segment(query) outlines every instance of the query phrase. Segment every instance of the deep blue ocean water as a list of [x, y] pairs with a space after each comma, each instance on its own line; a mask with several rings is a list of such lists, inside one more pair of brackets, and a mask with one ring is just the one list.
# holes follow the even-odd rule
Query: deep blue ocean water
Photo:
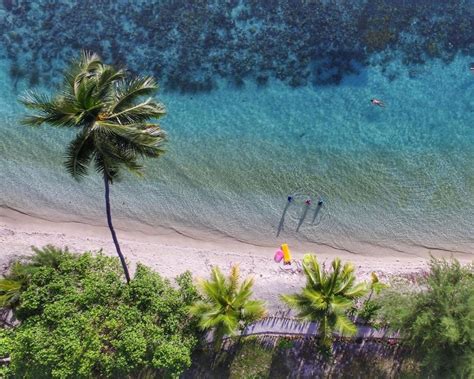
[[[358, 253], [379, 248], [382, 254], [387, 249], [410, 253], [419, 247], [472, 253], [474, 244], [474, 72], [468, 70], [474, 58], [473, 44], [468, 41], [447, 59], [444, 55], [423, 58], [422, 62], [408, 62], [400, 44], [372, 52], [359, 62], [351, 55], [340, 77], [321, 82], [341, 68], [340, 58], [316, 71], [316, 59], [308, 66], [312, 76], [323, 78], [298, 85], [281, 79], [271, 69], [267, 69], [265, 83], [252, 71], [236, 79], [236, 74], [213, 74], [212, 88], [182, 88], [182, 83], [173, 82], [165, 69], [159, 98], [166, 106], [168, 114], [161, 123], [168, 134], [167, 154], [158, 160], [146, 162], [146, 179], [137, 179], [128, 175], [112, 187], [112, 204], [115, 217], [174, 229], [196, 237], [209, 239], [226, 237], [260, 245], [272, 246], [285, 241], [312, 242]], [[62, 166], [63, 150], [75, 131], [44, 127], [32, 130], [18, 124], [25, 110], [17, 103], [17, 97], [32, 85], [28, 65], [38, 48], [33, 45], [13, 58], [9, 39], [4, 43], [0, 86], [0, 184], [1, 204], [50, 219], [72, 220], [83, 219], [96, 224], [104, 223], [102, 180], [93, 173], [79, 184], [68, 176]], [[154, 56], [144, 46], [134, 51], [136, 60], [154, 61]], [[35, 85], [47, 92], [55, 86], [47, 78]], [[50, 71], [64, 66], [65, 59], [52, 57]], [[387, 105], [383, 108], [371, 105], [370, 98], [380, 98]], [[16, 17], [15, 10], [4, 8], [0, 15]], [[196, 78], [213, 72], [191, 72]], [[23, 67], [21, 75], [11, 69], [16, 65]], [[228, 46], [229, 55], [237, 54], [235, 46]], [[287, 195], [293, 195], [294, 199], [287, 208]], [[75, 53], [73, 46], [65, 46], [61, 49]], [[42, 57], [38, 67], [44, 68], [46, 58]], [[320, 196], [323, 200], [322, 208], [316, 205]], [[309, 208], [305, 202], [309, 197], [313, 202]], [[295, 65], [294, 71], [305, 69]]]

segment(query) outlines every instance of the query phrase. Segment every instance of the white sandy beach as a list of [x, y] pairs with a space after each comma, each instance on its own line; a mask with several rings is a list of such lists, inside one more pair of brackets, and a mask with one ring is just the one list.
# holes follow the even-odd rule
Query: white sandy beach
[[[208, 277], [211, 266], [217, 265], [226, 271], [233, 264], [240, 264], [242, 275], [252, 275], [255, 279], [255, 296], [265, 300], [271, 312], [277, 310], [282, 306], [278, 299], [278, 294], [295, 291], [304, 284], [304, 278], [302, 274], [284, 271], [281, 265], [274, 262], [273, 257], [277, 244], [273, 247], [259, 247], [231, 240], [211, 238], [207, 241], [188, 237], [181, 232], [170, 230], [154, 229], [146, 230], [118, 221], [116, 229], [123, 251], [133, 271], [136, 263], [140, 262], [151, 267], [165, 277], [172, 278], [188, 269], [197, 277]], [[16, 210], [0, 207], [0, 263], [2, 271], [6, 269], [10, 260], [18, 256], [31, 254], [30, 247], [51, 244], [58, 246], [68, 246], [71, 251], [80, 252], [88, 250], [95, 251], [102, 248], [106, 254], [115, 256], [115, 250], [105, 220], [96, 220], [104, 222], [104, 226], [95, 226], [79, 222], [52, 221], [34, 217]], [[336, 256], [354, 263], [360, 278], [366, 278], [374, 270], [382, 279], [399, 274], [417, 273], [427, 267], [430, 251], [426, 250], [412, 255], [403, 253], [379, 254], [373, 251], [366, 255], [354, 254], [316, 245], [311, 247], [291, 246], [294, 259], [300, 260], [305, 252], [310, 251], [316, 253], [319, 259], [329, 261]], [[472, 255], [462, 254], [452, 254], [464, 263], [472, 262]], [[438, 257], [440, 252], [431, 252]], [[443, 252], [444, 257], [450, 253]]]

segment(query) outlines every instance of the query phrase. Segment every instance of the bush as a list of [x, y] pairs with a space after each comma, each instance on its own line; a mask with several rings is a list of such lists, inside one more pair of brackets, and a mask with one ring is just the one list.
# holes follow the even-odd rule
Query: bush
[[412, 350], [419, 359], [425, 375], [446, 378], [466, 378], [474, 376], [474, 274], [472, 265], [463, 267], [456, 261], [437, 260], [433, 258], [430, 264], [430, 271], [428, 275], [423, 281], [418, 291], [387, 290], [381, 301], [380, 315], [392, 328], [400, 331], [405, 340], [405, 344]]
[[20, 294], [19, 306], [14, 310], [21, 323], [16, 329], [10, 347], [11, 369], [16, 377], [33, 378], [46, 378], [133, 377], [150, 368], [158, 377], [175, 377], [191, 365], [191, 353], [197, 342], [197, 329], [194, 321], [188, 317], [187, 307], [198, 298], [189, 273], [185, 273], [177, 279], [178, 288], [173, 288], [171, 283], [143, 265], [138, 265], [134, 278], [129, 285], [123, 282], [121, 268], [118, 259], [89, 253], [78, 255], [61, 253], [53, 265], [46, 264], [37, 267], [31, 272], [26, 289]]

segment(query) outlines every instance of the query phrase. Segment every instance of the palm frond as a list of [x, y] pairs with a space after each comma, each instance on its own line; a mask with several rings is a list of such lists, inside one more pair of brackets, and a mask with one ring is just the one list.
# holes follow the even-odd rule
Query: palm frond
[[356, 325], [349, 320], [345, 315], [338, 315], [335, 322], [335, 328], [338, 332], [344, 336], [351, 336], [357, 333], [357, 329]]
[[0, 279], [0, 307], [10, 307], [17, 302], [20, 295], [22, 284], [20, 281], [11, 280], [7, 279]]
[[92, 125], [92, 131], [99, 131], [105, 134], [115, 134], [142, 146], [151, 148], [160, 146], [163, 142], [164, 134], [156, 132], [160, 128], [155, 128], [150, 127], [151, 132], [146, 129], [141, 127], [141, 124], [134, 124], [130, 125], [98, 120]]
[[113, 67], [108, 65], [104, 65], [100, 70], [100, 74], [97, 78], [96, 85], [96, 91], [95, 95], [100, 99], [105, 100], [106, 96], [113, 98], [117, 90], [116, 87], [120, 81], [124, 79], [126, 75], [125, 71], [120, 69], [118, 70]]
[[40, 267], [47, 267], [55, 269], [58, 269], [60, 265], [69, 255], [69, 251], [67, 247], [63, 249], [56, 247], [53, 245], [47, 245], [41, 248], [32, 247], [32, 249], [35, 254], [29, 258], [30, 264], [31, 266]]
[[248, 300], [242, 307], [241, 313], [243, 320], [244, 318], [245, 323], [252, 322], [256, 321], [262, 318], [266, 315], [266, 310], [264, 304], [264, 302], [256, 300]]
[[322, 310], [327, 308], [328, 304], [325, 300], [321, 293], [311, 288], [304, 288], [302, 294], [311, 304], [315, 309], [317, 309]]
[[71, 141], [66, 151], [66, 159], [64, 163], [67, 170], [71, 176], [78, 180], [79, 179], [87, 174], [87, 170], [94, 153], [94, 148], [93, 141], [88, 130], [85, 129], [78, 133], [75, 139]]
[[238, 265], [232, 265], [228, 280], [229, 283], [228, 290], [229, 295], [234, 295], [237, 291], [240, 273], [240, 271]]
[[111, 183], [112, 183], [119, 179], [119, 166], [118, 162], [113, 160], [113, 158], [109, 155], [103, 153], [105, 149], [101, 146], [99, 147], [95, 142], [96, 150], [97, 150], [94, 155], [94, 164], [96, 172], [102, 176], [106, 176]]
[[138, 123], [145, 122], [151, 119], [157, 119], [163, 116], [166, 112], [164, 106], [160, 103], [154, 101], [150, 98], [138, 104], [131, 105], [130, 107], [123, 109], [119, 111], [106, 116], [108, 120], [112, 120], [118, 123], [124, 124], [131, 123]]
[[349, 298], [355, 299], [363, 296], [367, 293], [368, 289], [366, 283], [360, 283], [345, 291], [344, 295]]
[[78, 110], [73, 103], [71, 103], [60, 98], [52, 99], [48, 96], [34, 91], [29, 91], [20, 98], [20, 102], [28, 108], [36, 112], [35, 113], [25, 117], [22, 121], [23, 124], [33, 126], [38, 126], [44, 123], [47, 123], [54, 126], [65, 127], [71, 127], [77, 125]]
[[136, 78], [129, 81], [125, 81], [119, 82], [116, 92], [116, 97], [113, 104], [111, 108], [112, 113], [121, 111], [132, 105], [134, 101], [138, 98], [142, 96], [151, 96], [157, 91], [158, 87], [153, 77], [143, 77], [141, 78]]

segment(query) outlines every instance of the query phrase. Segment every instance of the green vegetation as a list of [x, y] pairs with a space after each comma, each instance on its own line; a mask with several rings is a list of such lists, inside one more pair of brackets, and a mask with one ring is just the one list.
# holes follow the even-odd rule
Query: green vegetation
[[448, 378], [469, 378], [474, 376], [474, 271], [472, 265], [464, 267], [456, 260], [451, 261], [431, 259], [429, 275], [423, 280], [418, 291], [400, 287], [387, 290], [381, 301], [380, 317], [392, 328], [401, 332], [406, 346], [412, 350], [421, 363], [424, 376]]
[[152, 77], [127, 78], [127, 72], [104, 64], [96, 54], [83, 53], [80, 59], [74, 62], [65, 73], [63, 86], [54, 97], [30, 91], [20, 101], [34, 113], [24, 119], [25, 124], [35, 126], [46, 124], [57, 127], [73, 128], [79, 131], [67, 148], [65, 167], [74, 178], [78, 179], [87, 174], [88, 167], [92, 161], [97, 172], [103, 176], [104, 182], [107, 220], [117, 252], [121, 262], [127, 282], [130, 278], [125, 259], [121, 251], [112, 222], [109, 194], [109, 185], [118, 179], [120, 170], [123, 166], [133, 173], [141, 174], [142, 168], [139, 159], [145, 157], [159, 157], [163, 152], [164, 133], [158, 125], [149, 121], [162, 117], [165, 113], [164, 106], [150, 98], [157, 90], [157, 84]]
[[[283, 300], [298, 311], [299, 318], [320, 323], [321, 338], [276, 337], [270, 336], [230, 338], [220, 350], [224, 335], [233, 336], [247, 325], [265, 316], [265, 309], [261, 301], [251, 299], [253, 282], [250, 278], [240, 281], [238, 266], [233, 266], [227, 278], [216, 266], [212, 269], [211, 278], [200, 282], [201, 295], [193, 284], [190, 272], [177, 277], [175, 286], [143, 265], [139, 265], [128, 286], [122, 279], [122, 270], [118, 259], [88, 252], [80, 255], [50, 246], [40, 249], [35, 249], [33, 257], [13, 263], [7, 276], [0, 281], [0, 299], [2, 307], [11, 309], [20, 323], [11, 329], [0, 329], [0, 359], [10, 358], [10, 365], [0, 365], [0, 378], [103, 378], [177, 377], [191, 367], [186, 375], [209, 373], [218, 377], [243, 378], [285, 377], [291, 375], [325, 376], [328, 372], [369, 377], [390, 377], [395, 373], [416, 377], [469, 378], [474, 372], [474, 266], [461, 266], [458, 261], [432, 260], [429, 273], [422, 277], [417, 288], [394, 280], [389, 288], [373, 273], [371, 283], [357, 283], [353, 266], [335, 259], [328, 271], [310, 254], [302, 260], [307, 284], [300, 293], [282, 296]], [[357, 340], [332, 340], [332, 333], [336, 331], [344, 335], [352, 335], [357, 329], [347, 316], [351, 311], [359, 316], [363, 315], [368, 324], [387, 326], [402, 333], [402, 345], [368, 340], [361, 346]], [[204, 343], [199, 350], [198, 341], [204, 337], [199, 330], [213, 331], [214, 350]], [[334, 343], [331, 360], [326, 358]]]
[[213, 267], [211, 274], [211, 279], [201, 281], [200, 286], [204, 299], [197, 302], [191, 307], [190, 312], [199, 319], [199, 325], [202, 330], [213, 330], [213, 339], [217, 350], [220, 347], [222, 339], [225, 335], [234, 335], [238, 330], [242, 330], [245, 326], [262, 318], [266, 312], [262, 301], [251, 300], [253, 281], [252, 279], [246, 279], [239, 286], [239, 270], [238, 266], [232, 266], [229, 277], [226, 279], [218, 267]]
[[325, 271], [317, 261], [316, 256], [307, 254], [304, 258], [303, 263], [303, 267], [306, 278], [306, 285], [301, 293], [281, 296], [282, 300], [290, 306], [298, 311], [298, 317], [304, 320], [311, 321], [316, 321], [320, 323], [319, 327], [322, 347], [329, 350], [331, 346], [331, 335], [334, 330], [344, 335], [352, 335], [356, 333], [357, 329], [347, 316], [348, 312], [356, 300], [364, 295], [367, 291], [367, 287], [365, 283], [355, 284], [354, 268], [352, 264], [347, 263], [342, 267], [341, 262], [337, 257], [332, 263], [332, 271]]
[[20, 295], [27, 287], [31, 275], [37, 270], [42, 267], [50, 267], [56, 269], [58, 268], [61, 261], [69, 252], [67, 248], [63, 250], [50, 245], [40, 249], [33, 247], [32, 248], [35, 254], [28, 259], [28, 263], [26, 264], [19, 261], [13, 263], [9, 270], [9, 272], [4, 279], [0, 279], [0, 307], [9, 308], [14, 310], [19, 305]]
[[374, 327], [378, 327], [379, 325], [376, 319], [377, 312], [378, 312], [381, 306], [373, 297], [380, 295], [382, 291], [389, 286], [385, 283], [381, 282], [376, 274], [373, 271], [371, 274], [371, 281], [369, 285], [370, 291], [368, 297], [364, 300], [360, 309], [355, 309], [355, 314], [360, 318], [365, 321], [366, 324], [370, 324]]
[[[49, 247], [43, 250], [38, 250], [31, 262], [17, 263], [14, 267], [28, 279], [20, 294], [18, 304], [14, 309], [16, 316], [21, 323], [7, 336], [4, 331], [0, 338], [0, 353], [11, 356], [11, 376], [25, 378], [49, 378], [136, 377], [144, 373], [152, 373], [154, 377], [176, 377], [191, 364], [191, 354], [198, 341], [199, 332], [196, 324], [188, 315], [188, 307], [199, 298], [188, 272], [177, 278], [177, 288], [143, 265], [138, 265], [135, 275], [127, 286], [122, 279], [121, 267], [117, 259], [98, 254], [87, 253], [76, 255]], [[38, 261], [46, 257], [53, 258], [39, 265]]]
[[240, 347], [237, 354], [236, 353], [230, 365], [229, 372], [229, 379], [254, 378], [269, 378], [273, 355], [272, 349], [266, 348], [257, 340], [250, 338], [246, 338], [244, 342]]

